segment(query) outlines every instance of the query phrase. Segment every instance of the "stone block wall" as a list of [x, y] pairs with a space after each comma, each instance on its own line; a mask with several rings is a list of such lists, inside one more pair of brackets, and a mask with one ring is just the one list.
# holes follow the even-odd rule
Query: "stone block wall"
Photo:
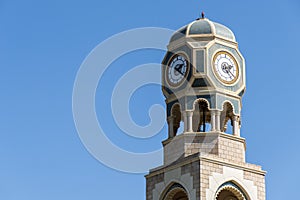
[[213, 158], [217, 157], [224, 160], [224, 161], [236, 163], [245, 163], [245, 140], [242, 138], [218, 132], [210, 132], [208, 133], [188, 133], [177, 136], [173, 139], [169, 139], [163, 142], [164, 148], [164, 165], [168, 165], [183, 158], [191, 155], [200, 153], [202, 155], [212, 156]]
[[236, 183], [240, 183], [245, 187], [244, 189], [252, 195], [250, 199], [265, 200], [265, 172], [261, 170], [260, 166], [250, 164], [245, 162], [245, 140], [242, 138], [218, 132], [212, 132], [208, 133], [186, 133], [167, 140], [163, 142], [164, 150], [164, 165], [151, 171], [146, 177], [147, 184], [146, 196], [146, 200], [159, 200], [160, 195], [167, 189], [172, 181], [182, 184], [188, 192], [190, 200], [213, 200], [217, 191], [219, 186], [226, 182], [232, 180]]
[[266, 191], [265, 184], [265, 177], [259, 174], [247, 171], [244, 171], [244, 178], [247, 180], [253, 181], [256, 187], [257, 187], [258, 195], [258, 200], [265, 200], [266, 198], [266, 193], [265, 189]]

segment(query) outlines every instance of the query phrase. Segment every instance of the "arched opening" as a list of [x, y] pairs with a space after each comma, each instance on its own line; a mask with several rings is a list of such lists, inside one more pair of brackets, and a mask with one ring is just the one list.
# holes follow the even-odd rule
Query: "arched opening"
[[247, 200], [249, 199], [243, 190], [242, 190], [234, 183], [230, 181], [225, 183], [220, 186], [216, 194], [215, 200]]
[[221, 132], [225, 132], [231, 134], [233, 134], [233, 115], [234, 117], [233, 109], [232, 105], [228, 102], [225, 102], [223, 105], [223, 109], [221, 113]]
[[232, 192], [227, 190], [222, 190], [224, 191], [220, 192], [219, 197], [218, 195], [217, 200], [239, 200]]
[[171, 110], [171, 115], [168, 119], [169, 133], [169, 138], [174, 137], [178, 134], [177, 133], [182, 131], [183, 129], [183, 125], [181, 109], [179, 104], [174, 104]]
[[189, 200], [188, 195], [186, 191], [183, 186], [177, 183], [173, 183], [175, 184], [171, 185], [164, 194], [164, 196], [160, 199], [163, 200]]
[[176, 193], [175, 194], [172, 199], [173, 200], [188, 200], [187, 194], [183, 191], [179, 191]]
[[179, 126], [179, 129], [178, 127], [176, 135], [179, 135], [183, 133], [184, 131], [184, 123], [181, 119]]
[[200, 99], [200, 100], [195, 103], [195, 107], [193, 114], [193, 131], [196, 132], [206, 132], [211, 130], [211, 123], [210, 125], [211, 117], [210, 112], [208, 104], [205, 100]]

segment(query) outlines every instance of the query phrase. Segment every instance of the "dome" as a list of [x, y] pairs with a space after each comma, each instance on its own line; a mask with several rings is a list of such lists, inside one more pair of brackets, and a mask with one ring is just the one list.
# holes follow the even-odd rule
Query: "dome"
[[170, 42], [172, 42], [181, 38], [185, 36], [186, 37], [191, 37], [193, 38], [198, 37], [202, 37], [213, 36], [218, 37], [235, 42], [236, 42], [235, 37], [233, 33], [230, 29], [223, 25], [209, 20], [206, 18], [200, 18], [183, 27], [177, 31], [175, 33], [171, 38]]

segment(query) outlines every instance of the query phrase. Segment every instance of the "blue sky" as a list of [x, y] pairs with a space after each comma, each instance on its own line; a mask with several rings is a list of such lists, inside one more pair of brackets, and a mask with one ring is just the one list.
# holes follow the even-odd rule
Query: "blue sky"
[[[92, 49], [110, 36], [129, 29], [143, 27], [161, 27], [175, 30], [197, 18], [203, 9], [206, 13], [207, 18], [230, 27], [235, 34], [241, 51], [246, 59], [247, 77], [247, 90], [243, 100], [243, 116], [242, 135], [247, 140], [247, 162], [261, 164], [268, 173], [266, 177], [268, 200], [293, 199], [298, 196], [299, 168], [300, 161], [299, 150], [299, 77], [300, 69], [299, 60], [300, 4], [297, 0], [249, 1], [218, 1], [214, 0], [198, 1], [139, 1], [135, 0], [127, 1], [43, 1], [31, 0], [27, 1], [1, 0], [0, 5], [0, 86], [1, 90], [0, 119], [0, 198], [8, 200], [69, 199], [129, 199], [136, 200], [145, 199], [145, 185], [144, 174], [133, 174], [116, 171], [102, 164], [91, 156], [80, 141], [74, 124], [72, 110], [72, 94], [74, 81], [81, 64]], [[97, 89], [96, 100], [97, 115], [110, 139], [117, 145], [127, 150], [137, 152], [146, 152], [161, 148], [161, 141], [167, 137], [166, 128], [150, 139], [135, 139], [124, 134], [115, 124], [109, 109], [113, 86], [122, 75], [135, 66], [146, 63], [160, 63], [164, 55], [164, 51], [152, 50], [144, 50], [127, 54], [116, 60], [106, 72]], [[164, 99], [159, 86], [151, 85], [140, 88], [133, 96], [129, 104], [132, 117], [140, 126], [149, 124], [148, 110], [152, 104], [164, 104]]]

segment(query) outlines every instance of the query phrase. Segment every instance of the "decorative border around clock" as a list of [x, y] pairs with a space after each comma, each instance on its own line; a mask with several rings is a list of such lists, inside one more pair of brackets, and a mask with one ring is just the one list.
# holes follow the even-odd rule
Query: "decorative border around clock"
[[[237, 62], [235, 56], [234, 56], [229, 52], [225, 50], [220, 50], [216, 51], [213, 55], [212, 64], [211, 62], [212, 66], [211, 66], [213, 69], [213, 73], [217, 79], [218, 81], [227, 86], [231, 86], [237, 83], [240, 77], [240, 67]], [[220, 54], [223, 54], [221, 53], [225, 53], [231, 57], [237, 67], [237, 74], [238, 74], [237, 78], [233, 79], [232, 81], [228, 81], [222, 80], [222, 79], [216, 71], [215, 66], [215, 61], [216, 57]]]
[[[173, 89], [180, 87], [185, 81], [188, 82], [187, 79], [188, 76], [190, 72], [190, 62], [189, 58], [186, 53], [182, 51], [177, 51], [179, 52], [174, 53], [169, 60], [165, 66], [164, 74], [167, 85], [169, 87]], [[185, 58], [187, 62], [187, 68], [186, 73], [183, 79], [177, 84], [173, 84], [169, 82], [168, 75], [168, 68], [171, 66], [169, 66], [172, 61], [176, 56], [181, 56]]]

